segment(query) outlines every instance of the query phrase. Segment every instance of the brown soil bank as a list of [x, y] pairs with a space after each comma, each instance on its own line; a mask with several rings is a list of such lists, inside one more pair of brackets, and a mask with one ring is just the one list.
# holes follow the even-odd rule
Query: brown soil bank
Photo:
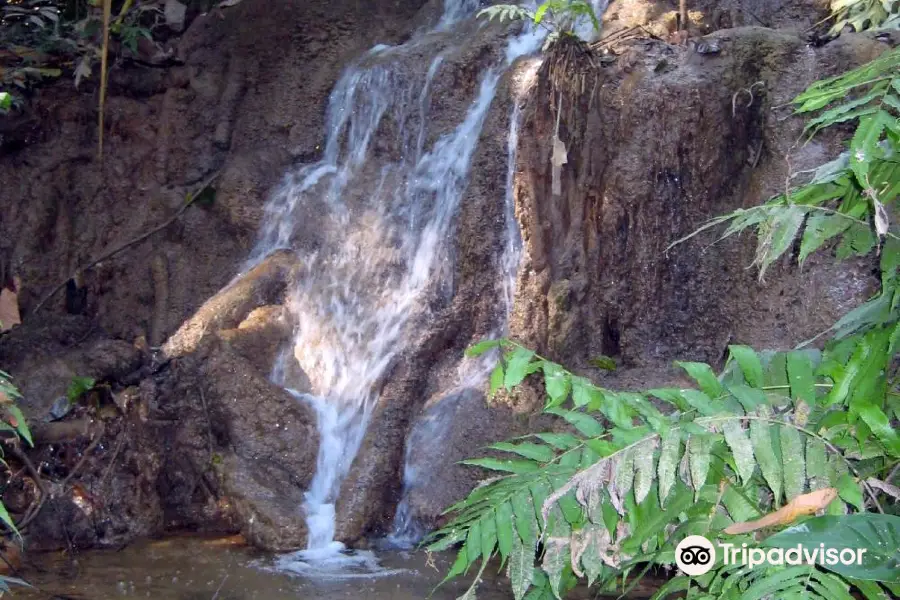
[[[185, 65], [155, 70], [114, 69], [105, 162], [94, 159], [94, 98], [56, 86], [39, 91], [30, 115], [3, 127], [0, 260], [24, 280], [20, 297], [25, 324], [0, 338], [0, 364], [23, 387], [26, 411], [42, 434], [30, 456], [37, 472], [9, 489], [3, 499], [20, 516], [38, 501], [43, 508], [26, 533], [31, 548], [114, 546], [145, 536], [181, 529], [241, 532], [259, 547], [278, 551], [303, 546], [306, 535], [301, 503], [315, 467], [318, 439], [313, 411], [267, 380], [272, 364], [291, 331], [284, 293], [304, 267], [293, 254], [276, 253], [227, 287], [254, 241], [267, 193], [292, 163], [316, 158], [322, 138], [326, 97], [344, 65], [377, 42], [397, 43], [434, 13], [420, 2], [282, 1], [263, 3], [245, 1], [226, 13], [198, 17], [176, 47]], [[815, 79], [867, 60], [887, 48], [883, 42], [852, 35], [815, 50], [792, 34], [745, 27], [714, 33], [721, 51], [713, 56], [653, 41], [637, 42], [611, 67], [551, 76], [552, 56], [526, 98], [514, 180], [516, 211], [524, 242], [511, 333], [552, 358], [583, 369], [596, 353], [616, 357], [625, 369], [611, 383], [635, 384], [667, 377], [666, 363], [676, 357], [719, 361], [728, 342], [780, 348], [814, 335], [867, 293], [870, 283], [867, 264], [848, 274], [824, 256], [801, 273], [785, 262], [761, 286], [750, 269], [753, 241], [699, 239], [664, 253], [667, 245], [711, 217], [783, 189], [790, 150], [795, 171], [818, 165], [838, 150], [827, 140], [793, 149], [803, 122], [775, 109]], [[458, 219], [455, 286], [450, 296], [422, 309], [428, 324], [387, 377], [368, 433], [337, 505], [339, 537], [350, 542], [387, 529], [398, 499], [405, 441], [426, 435], [441, 442], [414, 447], [409, 460], [430, 472], [428, 482], [409, 494], [412, 513], [432, 524], [442, 508], [471, 489], [479, 473], [454, 464], [488, 442], [530, 426], [520, 414], [536, 404], [527, 394], [506, 408], [486, 406], [481, 390], [449, 390], [447, 383], [465, 345], [489, 332], [497, 312], [495, 268], [504, 237], [502, 195], [506, 177], [506, 139], [514, 73], [501, 86], [483, 133]], [[218, 171], [216, 199], [211, 205], [193, 206], [173, 226], [85, 273], [86, 303], [54, 298], [38, 316], [31, 312], [40, 298], [79, 265], [162, 221], [183, 202], [185, 190]], [[483, 68], [497, 58], [497, 31], [485, 29], [448, 61], [435, 81], [432, 108], [448, 120], [465, 111]], [[43, 424], [74, 375], [92, 377], [107, 385], [57, 423]], [[550, 151], [559, 106], [560, 136], [569, 151], [558, 196], [553, 192]], [[427, 430], [437, 414], [448, 425], [438, 433]]]

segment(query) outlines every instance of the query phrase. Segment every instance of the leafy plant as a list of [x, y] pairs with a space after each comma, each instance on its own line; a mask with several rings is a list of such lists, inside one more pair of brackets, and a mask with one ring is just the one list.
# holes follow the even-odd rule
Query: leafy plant
[[584, 22], [589, 22], [596, 32], [600, 30], [600, 23], [591, 4], [585, 0], [546, 0], [533, 12], [516, 5], [502, 4], [491, 6], [480, 11], [477, 16], [501, 22], [517, 20], [529, 21], [548, 30], [550, 34], [545, 43], [545, 49], [561, 35], [575, 36], [575, 29], [578, 24]]
[[625, 392], [606, 390], [507, 339], [484, 341], [469, 350], [472, 355], [499, 348], [504, 352], [490, 379], [490, 394], [519, 385], [529, 376], [543, 377], [547, 400], [544, 411], [561, 419], [566, 427], [491, 446], [494, 456], [465, 461], [496, 474], [449, 510], [454, 518], [429, 539], [429, 548], [439, 550], [462, 544], [448, 577], [460, 575], [478, 560], [482, 569], [495, 554], [506, 567], [516, 599], [560, 598], [582, 578], [602, 591], [628, 590], [650, 567], [673, 565], [675, 544], [690, 534], [722, 539], [734, 544], [753, 543], [756, 529], [784, 527], [817, 511], [827, 512], [827, 520], [810, 520], [767, 539], [771, 546], [787, 543], [819, 544], [832, 531], [857, 533], [854, 543], [867, 544], [877, 564], [858, 571], [825, 571], [814, 565], [756, 568], [719, 564], [702, 577], [675, 576], [655, 594], [656, 599], [688, 591], [688, 598], [809, 598], [850, 599], [851, 589], [871, 600], [900, 592], [894, 555], [885, 557], [884, 550], [896, 549], [896, 517], [881, 516], [883, 502], [900, 494], [887, 480], [900, 462], [898, 363], [895, 358], [900, 340], [900, 239], [890, 228], [900, 192], [900, 50], [892, 50], [873, 62], [842, 76], [816, 83], [794, 101], [798, 113], [819, 113], [806, 127], [810, 135], [841, 122], [857, 126], [847, 153], [815, 171], [811, 181], [760, 206], [716, 218], [684, 240], [716, 225], [729, 224], [722, 238], [753, 227], [758, 237], [755, 261], [761, 275], [800, 238], [799, 261], [833, 241], [839, 258], [876, 252], [882, 276], [880, 293], [823, 332], [831, 336], [823, 351], [802, 349], [759, 353], [746, 346], [731, 346], [729, 360], [720, 374], [704, 363], [676, 362], [694, 380], [696, 387]]
[[81, 377], [75, 376], [71, 381], [67, 389], [66, 396], [70, 403], [75, 403], [85, 394], [93, 389], [96, 383], [95, 378], [85, 377]]
[[832, 15], [835, 21], [831, 29], [832, 34], [839, 34], [845, 27], [850, 26], [853, 30], [858, 32], [868, 29], [900, 29], [900, 3], [896, 0], [832, 0], [831, 5]]

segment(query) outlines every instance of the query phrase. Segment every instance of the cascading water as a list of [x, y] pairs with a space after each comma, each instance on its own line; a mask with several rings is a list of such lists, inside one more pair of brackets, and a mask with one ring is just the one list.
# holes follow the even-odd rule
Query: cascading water
[[[500, 289], [504, 310], [498, 317], [498, 322], [491, 337], [500, 337], [506, 335], [515, 292], [515, 284], [522, 246], [521, 236], [515, 216], [514, 181], [522, 106], [521, 102], [525, 91], [531, 84], [541, 63], [538, 58], [523, 66], [517, 75], [518, 80], [514, 86], [513, 100], [507, 144], [507, 171], [504, 202], [505, 232], [504, 249], [498, 261], [497, 270], [500, 277]], [[403, 476], [403, 492], [395, 513], [393, 530], [386, 540], [392, 547], [409, 548], [419, 542], [425, 533], [425, 529], [416, 521], [409, 504], [409, 492], [415, 487], [429, 484], [427, 474], [422, 474], [412, 459], [413, 450], [428, 445], [443, 445], [449, 424], [440, 414], [453, 412], [453, 406], [434, 406], [425, 418], [421, 419], [408, 438], [406, 446]], [[496, 363], [497, 357], [493, 352], [476, 359], [464, 359], [459, 365], [455, 386], [446, 393], [438, 403], [454, 402], [459, 399], [464, 390], [477, 388], [483, 384], [489, 372]], [[533, 45], [541, 41], [532, 37], [520, 41], [527, 45], [524, 52], [511, 44], [508, 53], [508, 61], [527, 53]]]
[[[500, 77], [515, 58], [538, 48], [540, 36], [529, 32], [509, 41], [505, 59], [484, 73], [475, 98], [460, 124], [425, 150], [427, 111], [431, 83], [443, 61], [442, 51], [427, 49], [433, 37], [425, 33], [398, 47], [376, 46], [345, 72], [330, 97], [327, 123], [328, 135], [322, 159], [289, 175], [267, 206], [260, 240], [249, 261], [255, 263], [277, 248], [295, 248], [304, 265], [291, 294], [290, 309], [296, 324], [293, 344], [284, 351], [273, 372], [273, 380], [316, 409], [320, 441], [316, 471], [304, 505], [309, 531], [308, 550], [280, 559], [280, 567], [307, 572], [310, 564], [340, 563], [341, 543], [334, 541], [335, 503], [341, 485], [359, 448], [378, 395], [378, 383], [404, 345], [411, 319], [421, 310], [428, 293], [441, 293], [452, 271], [450, 242], [452, 222], [467, 184], [469, 166]], [[477, 8], [475, 0], [446, 0], [444, 14], [435, 31], [446, 31]], [[407, 68], [410, 52], [429, 53], [429, 68], [421, 75]], [[298, 391], [306, 378], [309, 391]]]

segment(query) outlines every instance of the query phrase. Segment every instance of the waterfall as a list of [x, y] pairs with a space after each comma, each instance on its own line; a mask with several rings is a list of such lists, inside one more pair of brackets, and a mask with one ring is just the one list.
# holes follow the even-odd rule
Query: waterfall
[[[280, 560], [281, 567], [299, 570], [299, 566], [336, 558], [343, 545], [335, 541], [335, 503], [341, 486], [360, 447], [370, 415], [378, 399], [378, 385], [407, 339], [410, 322], [424, 311], [428, 294], [442, 294], [452, 274], [452, 223], [467, 183], [470, 163], [500, 78], [515, 58], [538, 49], [542, 36], [527, 32], [508, 41], [505, 58], [482, 74], [477, 93], [460, 124], [426, 148], [430, 88], [445, 55], [432, 45], [433, 33], [449, 30], [477, 9], [478, 0], [446, 0], [444, 14], [433, 32], [420, 33], [401, 46], [375, 46], [345, 71], [330, 96], [326, 120], [327, 138], [321, 160], [290, 172], [267, 204], [259, 240], [248, 262], [253, 265], [277, 248], [294, 248], [303, 266], [290, 291], [289, 309], [296, 324], [292, 344], [284, 350], [273, 370], [272, 380], [315, 409], [320, 437], [317, 468], [303, 505], [309, 530], [307, 550]], [[429, 56], [424, 74], [407, 67], [409, 63], [421, 63], [421, 54]]]

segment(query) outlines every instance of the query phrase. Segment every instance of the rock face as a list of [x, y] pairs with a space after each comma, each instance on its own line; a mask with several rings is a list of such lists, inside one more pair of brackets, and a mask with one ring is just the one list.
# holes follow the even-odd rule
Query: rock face
[[[648, 42], [638, 45], [628, 70], [612, 67], [587, 80], [584, 93], [554, 88], [545, 72], [530, 99], [523, 128], [516, 196], [525, 247], [511, 332], [550, 357], [584, 369], [589, 358], [603, 353], [630, 367], [661, 365], [677, 357], [719, 363], [731, 342], [766, 348], [787, 348], [818, 333], [865, 296], [871, 284], [865, 267], [854, 271], [821, 255], [800, 271], [787, 256], [758, 283], [752, 264], [755, 241], [747, 236], [716, 242], [718, 230], [667, 250], [670, 243], [691, 233], [707, 220], [740, 207], [753, 205], [784, 189], [788, 150], [793, 173], [816, 166], [837, 155], [838, 146], [827, 138], [791, 150], [804, 122], [772, 107], [785, 104], [813, 80], [875, 56], [886, 46], [866, 39], [843, 39], [814, 52], [794, 36], [759, 28], [720, 31], [712, 36], [724, 49], [715, 57]], [[550, 150], [560, 96], [562, 104], [559, 135], [568, 149], [568, 162], [561, 170], [562, 195], [553, 196]]]

